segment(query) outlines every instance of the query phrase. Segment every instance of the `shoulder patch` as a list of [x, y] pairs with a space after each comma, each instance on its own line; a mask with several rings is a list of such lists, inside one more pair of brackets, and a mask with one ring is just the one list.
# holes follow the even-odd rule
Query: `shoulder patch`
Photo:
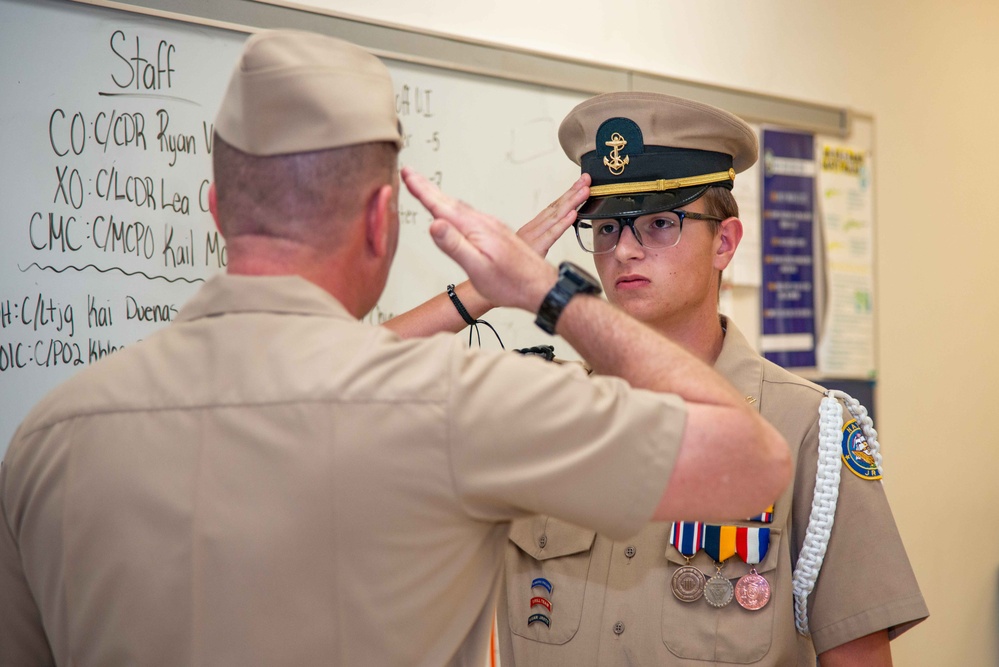
[[866, 480], [876, 480], [881, 479], [882, 475], [872, 454], [866, 438], [859, 423], [855, 419], [851, 419], [843, 426], [842, 449], [841, 455], [844, 462], [853, 473]]

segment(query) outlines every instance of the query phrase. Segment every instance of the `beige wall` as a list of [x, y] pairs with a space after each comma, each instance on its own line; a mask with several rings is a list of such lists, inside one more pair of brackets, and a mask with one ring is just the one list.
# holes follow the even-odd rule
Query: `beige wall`
[[[876, 118], [878, 346], [879, 359], [878, 424], [887, 474], [885, 484], [933, 618], [892, 645], [897, 665], [993, 665], [999, 663], [999, 513], [999, 454], [990, 416], [999, 413], [999, 346], [989, 344], [999, 322], [999, 302], [987, 267], [994, 266], [993, 249], [999, 245], [999, 214], [991, 210], [998, 146], [999, 75], [993, 47], [999, 27], [999, 3], [969, 0], [936, 1], [852, 0], [825, 3], [773, 0], [740, 3], [733, 0], [579, 0], [574, 3], [521, 0], [487, 3], [458, 0], [300, 0], [340, 12], [507, 45], [760, 92], [846, 106], [873, 114]], [[861, 516], [836, 519], [862, 522]]]

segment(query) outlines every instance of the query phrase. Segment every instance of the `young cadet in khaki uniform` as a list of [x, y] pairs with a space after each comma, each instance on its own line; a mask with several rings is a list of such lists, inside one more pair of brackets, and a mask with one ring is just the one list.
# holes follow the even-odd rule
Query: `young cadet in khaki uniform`
[[[568, 156], [583, 167], [580, 181], [518, 233], [542, 253], [573, 224], [582, 248], [591, 251], [608, 300], [713, 365], [791, 443], [796, 466], [795, 482], [760, 515], [730, 515], [722, 522], [706, 520], [706, 509], [697, 508], [681, 516], [692, 521], [649, 525], [638, 535], [623, 541], [549, 516], [515, 521], [506, 554], [506, 594], [497, 613], [502, 667], [741, 664], [815, 667], [817, 654], [822, 665], [888, 665], [891, 661], [889, 641], [928, 616], [881, 486], [878, 461], [864, 433], [877, 443], [872, 429], [830, 398], [826, 409], [840, 408], [845, 418], [819, 417], [825, 390], [761, 358], [733, 323], [717, 313], [721, 271], [731, 262], [743, 234], [737, 205], [730, 192], [735, 175], [755, 163], [759, 151], [754, 131], [740, 119], [720, 109], [666, 95], [616, 92], [580, 104], [563, 122], [558, 135]], [[440, 296], [390, 326], [401, 332], [427, 332], [439, 327], [457, 331], [465, 323], [445, 297]], [[457, 288], [470, 319], [484, 314], [492, 304], [465, 282]], [[690, 494], [724, 494], [733, 480], [720, 470]], [[821, 422], [826, 421], [825, 456], [819, 460]], [[811, 520], [815, 497], [820, 511]], [[823, 481], [816, 495], [817, 469]]]
[[[598, 96], [577, 106], [562, 123], [558, 136], [565, 151], [592, 179], [591, 196], [579, 210], [575, 228], [581, 246], [593, 256], [608, 299], [711, 364], [791, 443], [796, 467], [795, 480], [766, 513], [748, 518], [734, 514], [723, 522], [705, 522], [697, 511], [676, 524], [650, 524], [637, 537], [621, 540], [543, 516], [515, 522], [507, 551], [506, 590], [498, 616], [503, 667], [553, 665], [680, 665], [731, 664], [815, 666], [817, 653], [821, 665], [890, 665], [889, 641], [928, 616], [879, 479], [880, 473], [857, 421], [844, 409], [846, 427], [833, 426], [833, 463], [845, 452], [839, 481], [826, 481], [820, 503], [836, 507], [813, 525], [808, 539], [823, 546], [805, 548], [816, 483], [822, 389], [761, 358], [731, 321], [716, 313], [721, 272], [732, 259], [743, 233], [731, 187], [736, 174], [754, 164], [758, 151], [755, 132], [737, 117], [709, 106], [664, 95], [623, 93]], [[704, 482], [722, 494], [729, 480], [722, 475]], [[552, 584], [549, 591], [531, 584], [539, 576]], [[792, 574], [802, 595], [792, 595]], [[548, 217], [554, 231], [565, 227]]]
[[[483, 665], [511, 520], [542, 512], [623, 540], [649, 521], [688, 516], [695, 502], [712, 518], [760, 511], [791, 477], [788, 444], [708, 366], [598, 297], [596, 283], [570, 265], [557, 270], [501, 223], [449, 199], [416, 174], [402, 173], [410, 188], [438, 218], [429, 229], [439, 246], [461, 265], [489, 302], [539, 312], [540, 323], [568, 338], [603, 378], [505, 353], [466, 350], [453, 335], [407, 340], [357, 321], [375, 305], [387, 278], [399, 235], [397, 155], [400, 137], [390, 76], [378, 59], [350, 44], [309, 33], [274, 31], [248, 39], [216, 119], [212, 211], [228, 243], [228, 273], [210, 279], [168, 328], [82, 371], [43, 400], [17, 430], [0, 471], [0, 665]], [[725, 493], [701, 493], [711, 472], [733, 481]]]

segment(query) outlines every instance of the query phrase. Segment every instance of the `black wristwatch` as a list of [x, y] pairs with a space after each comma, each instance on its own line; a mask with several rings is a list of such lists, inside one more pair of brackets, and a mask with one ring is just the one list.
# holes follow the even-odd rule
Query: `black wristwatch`
[[559, 267], [559, 277], [554, 287], [549, 291], [541, 305], [535, 322], [541, 329], [550, 334], [554, 334], [557, 321], [571, 298], [577, 294], [600, 294], [601, 288], [596, 279], [580, 267], [567, 261], [561, 263]]

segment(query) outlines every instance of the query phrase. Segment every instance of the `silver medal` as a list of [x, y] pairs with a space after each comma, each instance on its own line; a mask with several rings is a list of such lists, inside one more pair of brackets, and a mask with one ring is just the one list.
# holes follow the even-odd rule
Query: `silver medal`
[[725, 606], [730, 603], [734, 595], [734, 591], [732, 583], [725, 577], [719, 571], [706, 582], [704, 589], [704, 595], [705, 599], [710, 605], [720, 608]]

